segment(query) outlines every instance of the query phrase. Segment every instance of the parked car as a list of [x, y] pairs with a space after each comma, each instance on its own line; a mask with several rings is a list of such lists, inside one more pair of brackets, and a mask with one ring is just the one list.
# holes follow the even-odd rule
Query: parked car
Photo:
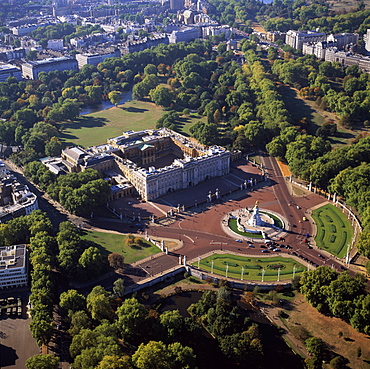
[[266, 249], [261, 250], [262, 253], [269, 253], [270, 251]]

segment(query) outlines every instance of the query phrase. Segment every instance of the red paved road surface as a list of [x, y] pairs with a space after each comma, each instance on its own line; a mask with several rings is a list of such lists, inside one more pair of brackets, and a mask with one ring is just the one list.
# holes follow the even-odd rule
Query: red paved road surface
[[[168, 226], [149, 225], [148, 233], [155, 236], [179, 239], [183, 240], [184, 246], [172, 255], [165, 255], [142, 264], [143, 269], [149, 270], [152, 275], [177, 265], [179, 254], [186, 255], [189, 260], [212, 250], [221, 248], [228, 251], [243, 252], [250, 254], [261, 255], [261, 250], [258, 246], [254, 249], [248, 248], [245, 243], [239, 243], [224, 233], [220, 225], [222, 217], [233, 209], [252, 207], [258, 199], [260, 208], [269, 209], [281, 214], [287, 219], [290, 227], [284, 243], [292, 246], [295, 251], [318, 264], [334, 265], [338, 270], [340, 265], [335, 258], [325, 259], [318, 257], [318, 249], [308, 249], [303, 242], [306, 233], [312, 234], [312, 224], [308, 221], [302, 221], [308, 209], [326, 201], [325, 199], [314, 194], [310, 194], [305, 197], [293, 197], [286, 184], [286, 180], [282, 175], [276, 161], [268, 156], [264, 156], [261, 160], [269, 175], [269, 182], [262, 183], [262, 187], [251, 192], [243, 191], [236, 193], [241, 199], [222, 202], [222, 199], [215, 203], [209, 208], [200, 213], [193, 215], [181, 214], [176, 222]], [[236, 182], [242, 178], [251, 178], [251, 171], [255, 177], [259, 170], [241, 161], [228, 178], [233, 178]], [[111, 223], [108, 228], [127, 232], [127, 225], [116, 223]], [[198, 195], [198, 186], [187, 190], [187, 196], [193, 196]], [[129, 276], [132, 282], [145, 277]], [[291, 250], [282, 249], [282, 253], [291, 252]], [[96, 222], [97, 226], [103, 227], [102, 223]], [[172, 194], [181, 197], [181, 192]]]

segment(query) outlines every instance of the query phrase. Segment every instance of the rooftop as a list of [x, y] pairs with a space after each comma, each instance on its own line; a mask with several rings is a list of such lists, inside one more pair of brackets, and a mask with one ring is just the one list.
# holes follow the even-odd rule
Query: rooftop
[[26, 245], [16, 245], [0, 247], [0, 273], [5, 270], [10, 269], [21, 268], [25, 266], [26, 254]]

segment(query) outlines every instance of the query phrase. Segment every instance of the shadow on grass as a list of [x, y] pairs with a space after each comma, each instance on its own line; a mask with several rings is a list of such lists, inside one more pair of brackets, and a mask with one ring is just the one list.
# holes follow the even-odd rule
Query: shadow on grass
[[314, 117], [313, 114], [316, 111], [313, 109], [301, 99], [297, 97], [297, 92], [293, 89], [288, 86], [280, 86], [279, 90], [280, 90], [284, 102], [293, 120], [297, 122], [303, 118], [306, 118], [312, 121]]
[[347, 140], [355, 139], [356, 135], [354, 132], [350, 132], [346, 131], [347, 132], [338, 132], [336, 136], [334, 137], [329, 137], [328, 139], [332, 145], [336, 145], [346, 143], [343, 141], [349, 141]]
[[124, 108], [126, 107], [123, 107], [119, 108], [130, 113], [143, 113], [148, 111], [148, 109], [147, 109], [132, 107]]
[[107, 121], [109, 121], [105, 118], [88, 116], [87, 116], [82, 116], [76, 120], [72, 122], [66, 123], [64, 124], [63, 129], [72, 129], [91, 128], [104, 127]]

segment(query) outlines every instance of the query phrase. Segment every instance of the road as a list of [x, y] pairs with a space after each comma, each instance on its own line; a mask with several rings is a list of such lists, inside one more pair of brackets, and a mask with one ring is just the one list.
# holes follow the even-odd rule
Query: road
[[[283, 215], [288, 221], [288, 231], [283, 243], [292, 246], [294, 250], [281, 249], [281, 254], [294, 252], [301, 256], [300, 261], [304, 266], [308, 264], [307, 260], [318, 265], [327, 265], [332, 266], [338, 270], [342, 269], [342, 264], [336, 257], [328, 255], [320, 257], [323, 253], [314, 247], [309, 248], [305, 242], [306, 234], [312, 235], [314, 228], [313, 222], [308, 213], [308, 209], [326, 201], [321, 197], [312, 193], [303, 197], [293, 197], [290, 189], [275, 159], [265, 154], [261, 155], [262, 163], [268, 174], [269, 182], [267, 186], [263, 186], [243, 198], [226, 201], [215, 202], [207, 211], [181, 214], [175, 222], [167, 226], [149, 225], [147, 231], [149, 236], [178, 239], [183, 240], [183, 247], [175, 252], [142, 263], [141, 267], [145, 270], [150, 270], [150, 274], [154, 275], [177, 265], [179, 255], [186, 255], [188, 261], [210, 251], [219, 249], [251, 255], [261, 256], [261, 248], [257, 246], [253, 249], [236, 241], [222, 230], [221, 223], [222, 217], [232, 210], [253, 206], [258, 199], [261, 208], [267, 208]], [[104, 220], [93, 220], [94, 226], [120, 232], [130, 232], [129, 225], [116, 222], [108, 222]], [[141, 280], [142, 276], [130, 276], [131, 283]], [[309, 218], [303, 222], [303, 217]]]

